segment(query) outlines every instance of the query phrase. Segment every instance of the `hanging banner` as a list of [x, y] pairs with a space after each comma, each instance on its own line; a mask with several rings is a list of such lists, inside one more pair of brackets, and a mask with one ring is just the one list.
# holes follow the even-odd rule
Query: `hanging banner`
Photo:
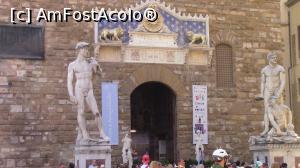
[[118, 119], [118, 83], [104, 82], [101, 84], [102, 94], [102, 115], [103, 127], [106, 134], [110, 139], [110, 144], [113, 145], [117, 145], [119, 144], [119, 140]]
[[196, 144], [197, 140], [200, 135], [203, 139], [203, 144], [208, 144], [208, 139], [207, 112], [207, 86], [205, 85], [194, 85], [192, 86], [193, 98], [193, 144]]

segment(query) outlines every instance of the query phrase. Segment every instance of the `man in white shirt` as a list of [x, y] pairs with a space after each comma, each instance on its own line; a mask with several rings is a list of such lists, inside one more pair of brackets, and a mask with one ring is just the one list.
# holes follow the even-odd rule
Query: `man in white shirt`
[[90, 164], [88, 168], [98, 168], [96, 160], [93, 160], [91, 166]]

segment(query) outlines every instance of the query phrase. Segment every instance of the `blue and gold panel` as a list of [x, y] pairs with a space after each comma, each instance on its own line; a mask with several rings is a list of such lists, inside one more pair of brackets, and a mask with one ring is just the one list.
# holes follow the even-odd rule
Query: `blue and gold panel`
[[[179, 47], [187, 46], [192, 44], [193, 45], [208, 46], [209, 35], [208, 30], [208, 16], [202, 17], [204, 16], [186, 16], [180, 13], [176, 12], [165, 5], [161, 5], [158, 3], [155, 9], [159, 15], [163, 18], [163, 25], [167, 27], [169, 32], [160, 31], [155, 33], [177, 33], [177, 43]], [[138, 31], [137, 28], [144, 22], [139, 22], [134, 20], [132, 21], [128, 21], [124, 22], [120, 21], [114, 22], [113, 21], [101, 20], [98, 27], [99, 33], [106, 29], [110, 30], [118, 28], [122, 28], [123, 30], [122, 43], [128, 44], [129, 40], [129, 32]], [[140, 7], [138, 11], [142, 13], [149, 7], [144, 5], [144, 7]]]

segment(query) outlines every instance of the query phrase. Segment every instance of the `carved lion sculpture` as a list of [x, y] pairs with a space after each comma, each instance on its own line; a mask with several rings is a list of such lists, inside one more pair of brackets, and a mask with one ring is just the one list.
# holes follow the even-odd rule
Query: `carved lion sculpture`
[[186, 34], [187, 37], [189, 41], [190, 46], [192, 44], [205, 44], [206, 42], [206, 36], [203, 34], [199, 33], [195, 33], [191, 31], [188, 31]]
[[121, 28], [116, 28], [114, 29], [103, 29], [100, 35], [100, 40], [105, 40], [120, 41], [122, 36], [123, 36], [124, 32], [125, 31]]

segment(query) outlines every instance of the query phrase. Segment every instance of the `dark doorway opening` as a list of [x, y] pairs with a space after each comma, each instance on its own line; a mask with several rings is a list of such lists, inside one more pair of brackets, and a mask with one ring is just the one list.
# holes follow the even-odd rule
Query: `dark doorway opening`
[[136, 150], [138, 154], [139, 159], [144, 153], [148, 152], [151, 160], [167, 160], [172, 163], [176, 157], [176, 125], [175, 114], [176, 96], [172, 90], [166, 85], [162, 83], [158, 82], [146, 82], [137, 87], [131, 94], [131, 133], [133, 142], [132, 147]]

